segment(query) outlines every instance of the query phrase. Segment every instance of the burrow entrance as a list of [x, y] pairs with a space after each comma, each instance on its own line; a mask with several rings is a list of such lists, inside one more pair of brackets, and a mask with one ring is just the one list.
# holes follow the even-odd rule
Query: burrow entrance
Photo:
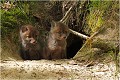
[[70, 34], [67, 40], [67, 44], [68, 42], [67, 47], [67, 59], [73, 58], [77, 53], [82, 46], [84, 41], [85, 41], [85, 40], [73, 34]]

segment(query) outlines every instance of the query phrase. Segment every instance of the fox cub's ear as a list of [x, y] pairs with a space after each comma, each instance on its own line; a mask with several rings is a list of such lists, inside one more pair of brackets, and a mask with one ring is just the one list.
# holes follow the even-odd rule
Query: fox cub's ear
[[51, 27], [55, 27], [56, 25], [56, 21], [52, 20], [51, 25]]
[[21, 29], [23, 33], [28, 30], [26, 26], [22, 26]]

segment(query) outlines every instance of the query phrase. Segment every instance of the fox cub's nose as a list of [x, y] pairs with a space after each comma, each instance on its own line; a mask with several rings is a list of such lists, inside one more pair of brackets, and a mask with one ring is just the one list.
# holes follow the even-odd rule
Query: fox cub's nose
[[68, 37], [65, 35], [63, 35], [62, 38], [65, 39]]
[[32, 44], [36, 44], [38, 42], [34, 39], [31, 39], [30, 42]]

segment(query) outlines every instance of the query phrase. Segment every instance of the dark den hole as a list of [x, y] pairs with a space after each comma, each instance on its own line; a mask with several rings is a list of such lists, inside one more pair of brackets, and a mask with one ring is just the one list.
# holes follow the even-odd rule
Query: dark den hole
[[[68, 59], [73, 58], [82, 46], [83, 44], [84, 39], [81, 38], [71, 34], [68, 38], [68, 39], [73, 39], [71, 41], [68, 40], [67, 53], [67, 57]], [[71, 37], [72, 37], [73, 38], [71, 38]], [[69, 43], [70, 42], [70, 45]]]

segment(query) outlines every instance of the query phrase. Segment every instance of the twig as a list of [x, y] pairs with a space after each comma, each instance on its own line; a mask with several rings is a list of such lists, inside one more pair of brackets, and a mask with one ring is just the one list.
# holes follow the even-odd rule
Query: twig
[[65, 23], [66, 18], [67, 18], [70, 13], [71, 9], [72, 10], [76, 3], [76, 0], [74, 3], [69, 9], [66, 13], [64, 17], [60, 20], [60, 22]]
[[[76, 0], [66, 13], [64, 17], [60, 20], [60, 22], [65, 23], [71, 14], [71, 11], [76, 4]], [[76, 35], [85, 39], [88, 39], [89, 37], [85, 35], [75, 31], [71, 29], [68, 30], [73, 34]]]

